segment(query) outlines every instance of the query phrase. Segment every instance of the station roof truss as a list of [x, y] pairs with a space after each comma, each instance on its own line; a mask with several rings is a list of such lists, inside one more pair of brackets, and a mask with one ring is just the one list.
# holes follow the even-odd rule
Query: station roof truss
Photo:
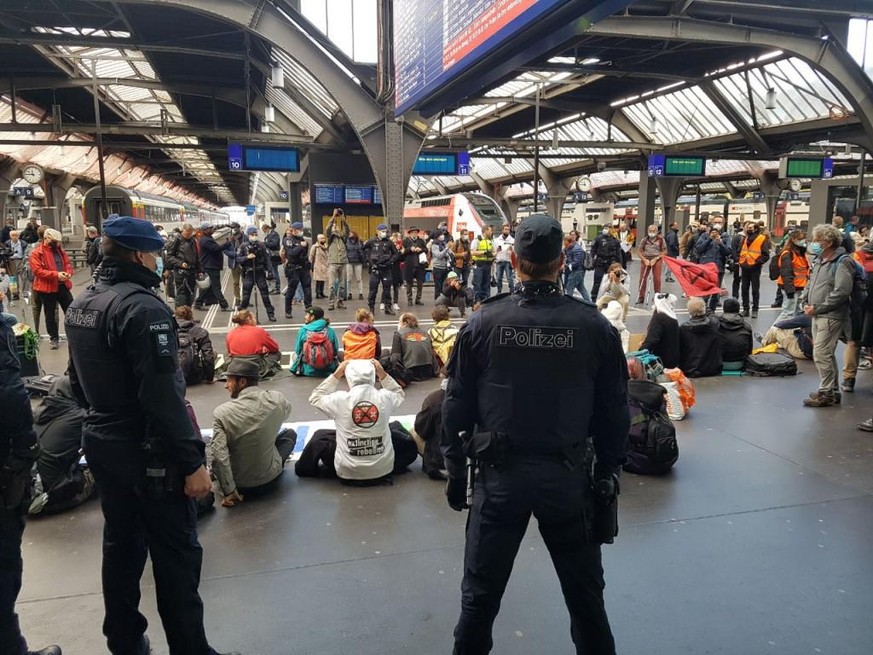
[[[863, 137], [863, 129], [848, 100], [834, 81], [814, 64], [775, 47], [767, 48], [738, 41], [735, 45], [635, 37], [610, 33], [609, 21], [633, 18], [694, 21], [696, 25], [728, 24], [819, 39], [825, 48], [835, 37], [829, 26], [841, 26], [860, 11], [859, 3], [843, 0], [824, 3], [806, 0], [638, 0], [620, 16], [605, 20], [566, 49], [533, 62], [510, 78], [459, 106], [445, 109], [434, 122], [424, 144], [424, 149], [466, 149], [471, 153], [472, 173], [468, 176], [428, 178], [413, 177], [408, 192], [413, 197], [465, 190], [516, 189], [519, 195], [531, 195], [534, 176], [534, 151], [539, 147], [540, 178], [565, 179], [588, 173], [596, 185], [611, 186], [610, 175], [625, 169], [638, 177], [649, 153], [666, 151], [704, 154], [713, 159], [757, 161], [746, 169], [724, 172], [729, 178], [736, 172], [754, 179], [780, 156], [825, 139], [840, 148]], [[537, 104], [540, 112], [540, 129], [533, 129]]]
[[[288, 188], [285, 174], [228, 171], [226, 145], [231, 142], [292, 145], [301, 148], [301, 160], [310, 149], [339, 149], [348, 147], [351, 134], [344, 113], [318, 80], [289, 54], [275, 48], [255, 35], [211, 18], [172, 7], [85, 0], [48, 0], [42, 3], [8, 0], [0, 4], [0, 78], [7, 80], [3, 101], [2, 152], [23, 164], [36, 158], [50, 161], [52, 170], [93, 183], [94, 177], [80, 170], [87, 148], [78, 148], [80, 167], [67, 168], [54, 141], [93, 141], [96, 130], [94, 95], [98, 98], [105, 150], [130, 168], [142, 169], [142, 179], [163, 179], [164, 193], [215, 205], [237, 205], [277, 199], [278, 191]], [[272, 67], [282, 68], [284, 81], [278, 89], [272, 85]], [[106, 166], [108, 183], [119, 183], [108, 172], [117, 168], [115, 160]], [[29, 131], [16, 129], [25, 119], [38, 125]], [[276, 118], [268, 124], [267, 107], [272, 107]], [[43, 148], [50, 156], [39, 156]]]

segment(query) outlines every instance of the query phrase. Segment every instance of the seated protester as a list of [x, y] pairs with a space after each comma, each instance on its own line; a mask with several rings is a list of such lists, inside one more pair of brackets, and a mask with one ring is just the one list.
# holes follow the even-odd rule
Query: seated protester
[[454, 326], [450, 320], [448, 308], [444, 306], [436, 306], [432, 313], [432, 318], [434, 322], [434, 326], [428, 332], [431, 340], [434, 353], [438, 361], [438, 367], [441, 369], [447, 365], [449, 357], [454, 346], [459, 331], [458, 327]]
[[230, 392], [231, 400], [218, 406], [213, 413], [213, 434], [208, 446], [212, 464], [212, 471], [218, 482], [223, 496], [222, 506], [229, 507], [242, 502], [247, 495], [257, 496], [275, 489], [286, 461], [295, 448], [296, 436], [293, 430], [280, 430], [282, 423], [289, 417], [292, 407], [281, 392], [264, 390], [258, 387], [259, 369], [255, 363], [241, 359], [233, 359], [228, 366], [225, 388]]
[[29, 509], [31, 515], [59, 512], [78, 506], [90, 497], [94, 490], [94, 480], [88, 468], [80, 464], [83, 422], [86, 411], [79, 403], [72, 390], [69, 377], [64, 375], [53, 382], [48, 394], [34, 411], [34, 426], [39, 446], [39, 454], [36, 463], [36, 471], [39, 476], [36, 486], [36, 493]]
[[291, 370], [295, 375], [311, 377], [325, 377], [337, 370], [338, 361], [339, 345], [335, 332], [329, 325], [329, 320], [324, 317], [324, 310], [318, 306], [312, 306], [305, 310], [305, 323], [301, 328], [298, 334]]
[[201, 327], [198, 321], [194, 320], [191, 306], [184, 305], [175, 309], [175, 317], [178, 327], [178, 345], [179, 363], [188, 387], [203, 381], [210, 385], [214, 382], [215, 368], [215, 356], [210, 336], [207, 330]]
[[617, 301], [610, 301], [608, 305], [601, 311], [603, 315], [618, 332], [620, 336], [624, 353], [627, 355], [628, 351], [630, 334], [625, 324], [622, 319], [622, 307]]
[[350, 324], [343, 336], [342, 340], [344, 352], [343, 360], [356, 359], [370, 360], [381, 358], [382, 350], [380, 333], [373, 324], [373, 314], [366, 309], [362, 308], [356, 311], [355, 323]]
[[813, 359], [812, 317], [805, 314], [798, 314], [791, 318], [776, 321], [764, 336], [756, 335], [762, 346], [776, 344], [795, 359]]
[[680, 337], [679, 325], [675, 309], [676, 295], [663, 293], [654, 295], [654, 312], [647, 328], [646, 334], [640, 348], [660, 357], [665, 368], [675, 368], [679, 366], [680, 354]]
[[437, 480], [447, 480], [444, 458], [441, 451], [441, 443], [443, 438], [442, 417], [442, 407], [445, 397], [448, 380], [444, 378], [439, 389], [432, 392], [425, 397], [421, 409], [416, 416], [412, 433], [422, 457], [422, 471], [432, 479]]
[[[389, 376], [378, 361], [351, 360], [342, 362], [336, 372], [323, 381], [311, 394], [309, 403], [335, 421], [336, 434], [322, 439], [311, 438], [294, 468], [299, 477], [315, 477], [319, 475], [319, 461], [326, 461], [329, 476], [335, 472], [342, 482], [352, 484], [376, 484], [390, 479], [391, 473], [400, 473], [412, 463], [417, 455], [415, 448], [398, 450], [404, 454], [403, 458], [395, 457], [394, 436], [389, 425], [391, 415], [401, 406], [405, 394], [396, 381]], [[343, 376], [348, 380], [349, 391], [337, 390]], [[382, 389], [376, 389], [375, 383], [377, 375], [382, 384]]]
[[281, 371], [280, 363], [281, 357], [278, 344], [263, 327], [258, 326], [253, 312], [246, 310], [239, 310], [232, 318], [232, 322], [237, 326], [226, 335], [226, 345], [229, 358], [243, 358], [259, 365], [260, 379], [267, 379]]
[[740, 302], [734, 298], [726, 298], [723, 303], [723, 314], [718, 318], [719, 324], [719, 334], [721, 338], [724, 370], [741, 370], [744, 366], [746, 357], [751, 354], [753, 347], [753, 335], [751, 326], [740, 314]]
[[473, 295], [472, 290], [464, 286], [463, 282], [456, 272], [452, 271], [448, 273], [442, 288], [442, 292], [435, 302], [435, 306], [443, 306], [447, 308], [457, 308], [462, 318], [466, 317], [466, 307], [473, 305]]
[[601, 309], [606, 306], [612, 301], [618, 302], [622, 308], [622, 319], [626, 321], [630, 298], [629, 289], [627, 285], [628, 275], [619, 262], [614, 262], [608, 267], [604, 282], [601, 286], [599, 294], [596, 303], [597, 308]]
[[706, 304], [702, 298], [692, 296], [686, 305], [691, 318], [680, 326], [680, 358], [679, 367], [687, 377], [693, 378], [720, 375], [723, 367], [722, 354], [722, 343], [719, 331], [719, 321], [715, 316], [707, 314]]
[[394, 335], [388, 367], [393, 377], [398, 378], [402, 382], [427, 380], [434, 377], [438, 372], [438, 367], [432, 344], [431, 338], [425, 330], [419, 326], [417, 318], [413, 314], [405, 313], [400, 316], [397, 329]]

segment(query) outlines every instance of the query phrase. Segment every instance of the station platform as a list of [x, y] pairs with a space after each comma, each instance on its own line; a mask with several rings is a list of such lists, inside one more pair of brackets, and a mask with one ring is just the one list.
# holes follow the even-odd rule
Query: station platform
[[[873, 436], [856, 430], [854, 425], [873, 414], [873, 371], [860, 371], [856, 393], [843, 395], [842, 407], [819, 409], [803, 408], [801, 399], [818, 384], [812, 362], [799, 362], [800, 375], [783, 379], [728, 377], [696, 380], [697, 404], [677, 427], [681, 457], [671, 475], [659, 478], [623, 475], [620, 505], [621, 532], [615, 544], [604, 548], [607, 605], [620, 653], [655, 655], [832, 653], [842, 655], [868, 655], [873, 641], [870, 604], [873, 581]], [[319, 653], [449, 653], [460, 604], [465, 515], [447, 508], [442, 484], [426, 478], [417, 462], [390, 487], [352, 489], [327, 480], [299, 479], [288, 469], [276, 494], [209, 514], [199, 525], [204, 557], [201, 591], [206, 607], [206, 629], [215, 648], [259, 655]], [[93, 500], [70, 513], [30, 520], [24, 538], [25, 577], [18, 607], [24, 632], [32, 646], [59, 642], [67, 655], [104, 653], [100, 575], [102, 516]], [[533, 521], [521, 548], [494, 630], [495, 654], [573, 653], [569, 621], [547, 551]], [[323, 419], [306, 401], [317, 380], [292, 378], [264, 384], [285, 393], [293, 404], [292, 421]], [[148, 572], [144, 578], [142, 603], [155, 653], [168, 653], [155, 607], [154, 585]], [[201, 425], [208, 428], [212, 409], [228, 397], [218, 384], [189, 389]], [[425, 395], [437, 387], [437, 380], [410, 385], [398, 414], [416, 414]], [[266, 324], [284, 350], [293, 347], [297, 321]], [[66, 360], [65, 342], [58, 351], [42, 350], [41, 365], [49, 372], [62, 373]], [[632, 332], [644, 330], [649, 312], [632, 308], [628, 323]], [[762, 309], [754, 328], [763, 331], [776, 316], [776, 310]], [[331, 315], [338, 329], [353, 318], [351, 309]], [[393, 325], [379, 317], [384, 343], [389, 344]], [[773, 301], [773, 283], [763, 283], [762, 300]], [[218, 351], [225, 326], [212, 325]], [[425, 319], [432, 309], [427, 306], [414, 313]]]

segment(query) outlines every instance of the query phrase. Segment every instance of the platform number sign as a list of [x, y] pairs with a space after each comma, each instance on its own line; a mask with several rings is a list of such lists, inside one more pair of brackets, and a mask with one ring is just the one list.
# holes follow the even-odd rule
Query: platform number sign
[[228, 144], [228, 166], [231, 171], [241, 171], [243, 168], [243, 150], [241, 144]]
[[666, 157], [662, 154], [649, 155], [648, 162], [648, 177], [660, 177], [664, 175], [665, 171]]
[[469, 175], [471, 171], [470, 161], [470, 157], [468, 152], [459, 152], [458, 155], [458, 175]]
[[280, 191], [279, 194], [279, 199], [282, 201], [287, 201], [289, 198], [289, 193], [286, 191]]
[[832, 179], [834, 175], [834, 166], [833, 159], [829, 158], [824, 158], [823, 163], [823, 170], [822, 179]]

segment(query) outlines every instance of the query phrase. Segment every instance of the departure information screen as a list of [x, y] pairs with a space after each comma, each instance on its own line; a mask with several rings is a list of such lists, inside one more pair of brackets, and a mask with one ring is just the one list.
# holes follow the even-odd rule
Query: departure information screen
[[400, 114], [428, 96], [436, 89], [471, 66], [497, 47], [529, 26], [546, 12], [562, 4], [566, 0], [394, 0], [394, 53], [395, 61], [396, 113]]
[[314, 185], [315, 204], [343, 204], [345, 200], [344, 195], [344, 188], [340, 185]]

